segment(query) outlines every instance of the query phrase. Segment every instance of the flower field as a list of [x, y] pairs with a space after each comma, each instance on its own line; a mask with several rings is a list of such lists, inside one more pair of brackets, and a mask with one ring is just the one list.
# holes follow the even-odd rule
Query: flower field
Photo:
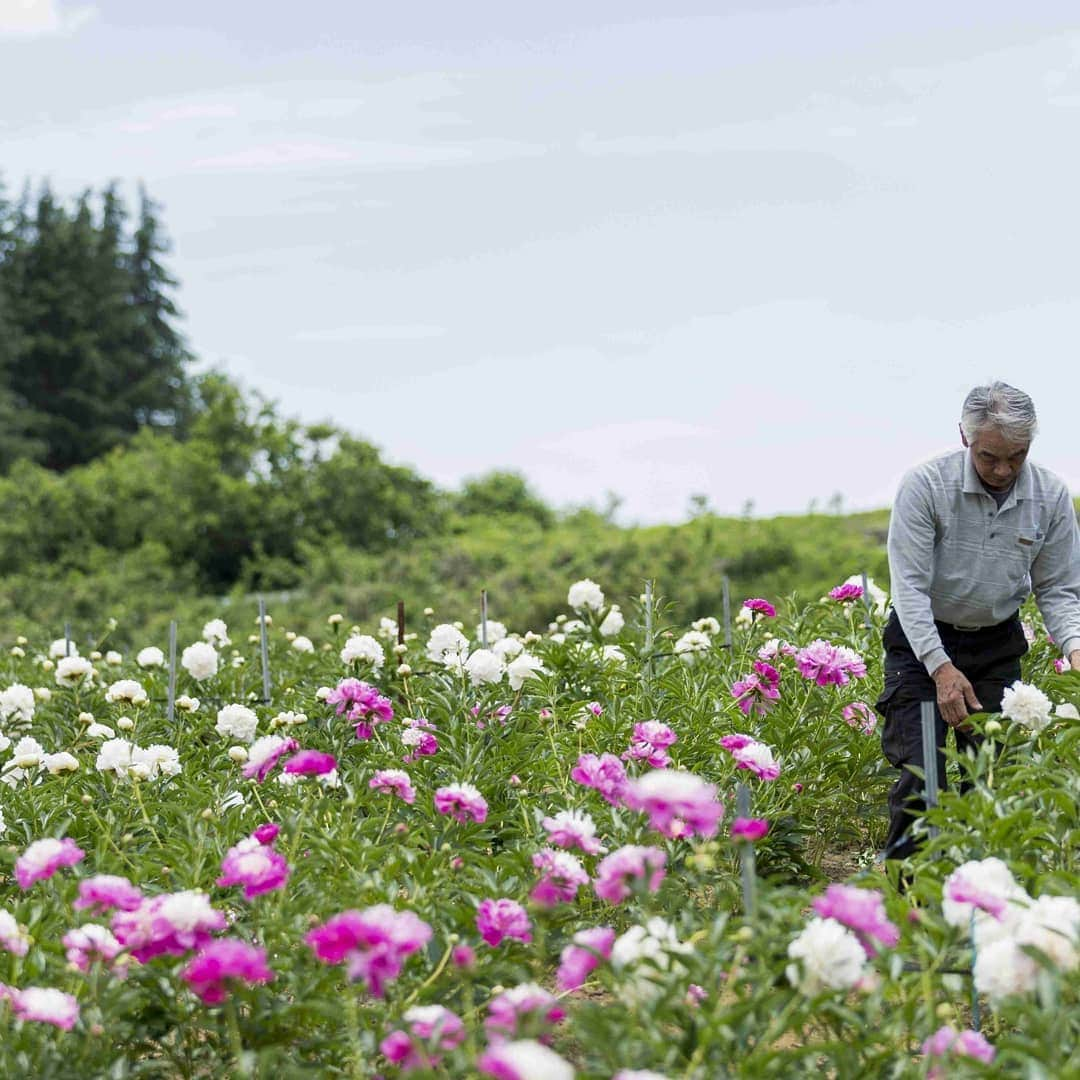
[[123, 628], [107, 625], [53, 641], [9, 638], [0, 667], [0, 873], [0, 1075], [57, 1077], [489, 1077], [516, 1080], [833, 1076], [1079, 1076], [1080, 673], [1064, 672], [1034, 614], [1023, 683], [1007, 693], [1004, 716], [972, 720], [988, 737], [978, 755], [949, 760], [975, 787], [962, 798], [947, 791], [925, 822], [934, 828], [902, 892], [874, 865], [889, 782], [871, 705], [880, 691], [880, 629], [886, 600], [849, 580], [798, 610], [747, 598], [730, 627], [711, 617], [687, 626], [653, 594], [612, 604], [590, 580], [570, 585], [565, 616], [534, 631], [433, 612], [352, 628], [336, 613], [311, 637], [291, 632], [283, 615], [181, 627], [172, 674], [167, 640], [118, 648]]

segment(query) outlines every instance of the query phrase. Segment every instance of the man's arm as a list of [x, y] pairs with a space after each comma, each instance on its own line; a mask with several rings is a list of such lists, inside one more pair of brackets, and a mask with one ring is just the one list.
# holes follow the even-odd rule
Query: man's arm
[[1080, 669], [1080, 532], [1071, 498], [1065, 490], [1053, 510], [1044, 542], [1030, 570], [1034, 595], [1049, 633], [1062, 646], [1062, 651], [1074, 669]]
[[951, 726], [957, 727], [963, 724], [970, 710], [977, 711], [981, 706], [968, 679], [951, 661], [943, 646], [934, 622], [930, 598], [936, 530], [931, 490], [926, 479], [917, 473], [909, 473], [901, 483], [893, 506], [888, 535], [888, 548], [893, 604], [909, 645], [935, 681], [938, 704], [944, 720]]

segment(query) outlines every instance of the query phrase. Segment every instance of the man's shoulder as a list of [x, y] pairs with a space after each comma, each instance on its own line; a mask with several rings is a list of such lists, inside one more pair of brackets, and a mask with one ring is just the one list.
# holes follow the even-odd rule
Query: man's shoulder
[[957, 489], [962, 485], [966, 450], [961, 448], [938, 454], [909, 468], [902, 478], [901, 486], [933, 487], [939, 489]]
[[1042, 465], [1029, 459], [1026, 464], [1030, 472], [1032, 490], [1035, 495], [1049, 501], [1053, 501], [1069, 495], [1068, 485], [1057, 473]]

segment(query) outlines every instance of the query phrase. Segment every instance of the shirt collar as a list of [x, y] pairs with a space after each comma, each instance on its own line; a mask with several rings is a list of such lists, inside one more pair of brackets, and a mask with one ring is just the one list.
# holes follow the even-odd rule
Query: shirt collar
[[[1030, 462], [1026, 459], [1014, 484], [1001, 508], [1003, 510], [1023, 499], [1030, 500], [1033, 496], [1033, 485]], [[975, 469], [970, 448], [964, 451], [963, 485], [962, 489], [964, 493], [981, 494], [993, 498], [983, 484]]]

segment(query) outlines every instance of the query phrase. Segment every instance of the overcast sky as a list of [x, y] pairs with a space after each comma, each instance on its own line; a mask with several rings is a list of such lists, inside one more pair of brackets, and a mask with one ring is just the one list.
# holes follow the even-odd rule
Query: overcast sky
[[492, 468], [520, 469], [553, 504], [603, 503], [606, 490], [623, 497], [621, 521], [681, 521], [695, 492], [721, 512], [799, 512], [840, 492], [848, 509], [887, 505], [905, 467], [955, 443], [960, 400], [973, 383], [1000, 376], [1034, 396], [1043, 427], [1033, 455], [1080, 489], [1076, 383], [1080, 332], [1080, 23], [1075, 2], [965, 0], [820, 2], [642, 0], [517, 2], [197, 0], [0, 0], [0, 168], [10, 190], [47, 177], [64, 195], [119, 178], [132, 196], [140, 178], [163, 207], [189, 340], [197, 354], [306, 420], [332, 419], [447, 487]]

